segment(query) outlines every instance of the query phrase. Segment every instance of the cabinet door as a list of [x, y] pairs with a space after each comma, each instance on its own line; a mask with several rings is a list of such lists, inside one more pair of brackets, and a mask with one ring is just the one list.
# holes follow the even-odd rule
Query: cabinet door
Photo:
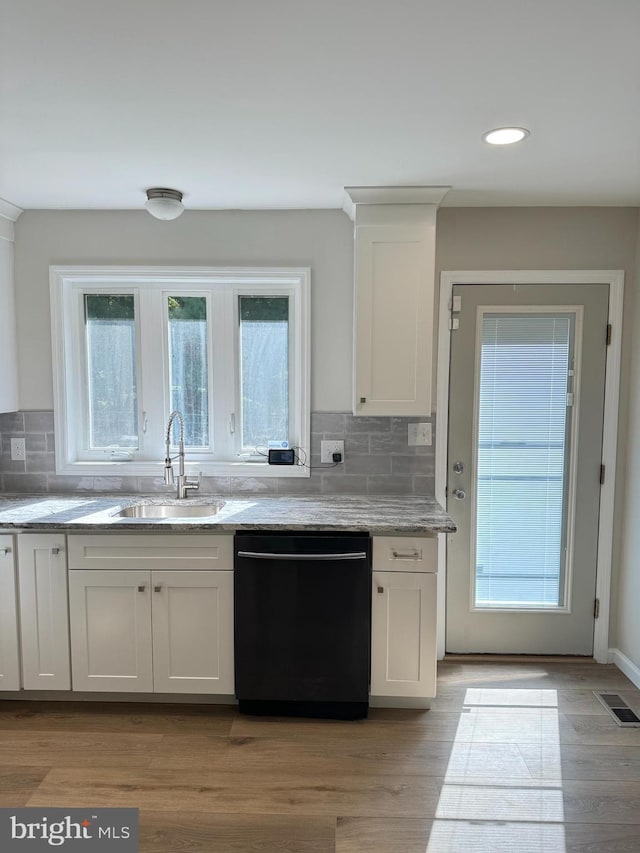
[[18, 571], [23, 673], [23, 685], [25, 689], [51, 690], [70, 690], [69, 634], [65, 537], [61, 533], [49, 534], [39, 533], [35, 534], [21, 534], [17, 537], [18, 545]]
[[16, 329], [14, 286], [14, 228], [11, 213], [7, 219], [7, 211], [3, 204], [3, 210], [0, 216], [0, 303], [2, 307], [0, 314], [0, 363], [2, 367], [2, 374], [0, 378], [0, 412], [15, 412], [18, 408]]
[[17, 617], [17, 610], [14, 557], [12, 536], [3, 534], [0, 538], [0, 690], [18, 690], [20, 686]]
[[152, 575], [153, 593], [153, 624], [154, 690], [161, 693], [191, 693], [234, 694], [233, 625], [233, 571], [153, 571]]
[[355, 333], [354, 364], [354, 415], [431, 415], [431, 399], [433, 329], [435, 218], [435, 212], [425, 222], [356, 227]]
[[436, 574], [392, 572], [374, 572], [372, 591], [372, 653], [371, 696], [394, 696], [423, 698], [435, 696], [436, 670], [436, 586], [437, 578]]
[[90, 571], [69, 571], [69, 580], [73, 677], [73, 689], [80, 691], [150, 692], [153, 688], [152, 668], [150, 572], [137, 570], [107, 571], [94, 570]]

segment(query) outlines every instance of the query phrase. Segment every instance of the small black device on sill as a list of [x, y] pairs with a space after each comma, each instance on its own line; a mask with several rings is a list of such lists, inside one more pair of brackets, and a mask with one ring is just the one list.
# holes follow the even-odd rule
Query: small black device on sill
[[295, 453], [293, 449], [268, 449], [268, 464], [273, 465], [295, 465]]

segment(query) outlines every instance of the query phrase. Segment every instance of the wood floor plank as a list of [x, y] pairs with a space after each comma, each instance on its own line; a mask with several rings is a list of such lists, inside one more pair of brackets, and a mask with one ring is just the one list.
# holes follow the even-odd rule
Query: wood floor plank
[[605, 689], [626, 690], [633, 690], [634, 686], [619, 669], [612, 664], [594, 664], [566, 663], [558, 664], [541, 662], [523, 663], [473, 663], [467, 662], [461, 663], [444, 661], [438, 664], [438, 687], [461, 685], [469, 687], [524, 689], [556, 689], [579, 688], [593, 690]]
[[140, 814], [140, 853], [214, 853], [299, 853], [335, 853], [335, 819], [331, 817], [320, 817], [302, 814], [292, 817], [277, 815], [241, 815], [191, 813], [157, 812], [143, 810]]
[[31, 766], [47, 765], [61, 767], [145, 767], [149, 765], [157, 749], [163, 740], [163, 734], [148, 734], [141, 732], [134, 734], [119, 732], [73, 732], [66, 730], [50, 732], [20, 730], [0, 733], [0, 765]]
[[141, 732], [152, 734], [196, 732], [204, 734], [227, 735], [237, 712], [235, 706], [209, 705], [171, 705], [130, 703], [52, 702], [6, 700], [0, 702], [0, 730], [103, 732]]
[[565, 853], [564, 840], [564, 830], [562, 824], [538, 822], [508, 822], [482, 821], [374, 819], [338, 818], [336, 838], [336, 853], [418, 853], [475, 853], [497, 853], [501, 851], [516, 851], [520, 853]]
[[[373, 719], [353, 722], [331, 721], [297, 718], [275, 718], [238, 716], [231, 725], [231, 737], [276, 737], [288, 740], [305, 740], [315, 737], [320, 737], [329, 741], [347, 742], [354, 738], [364, 741], [371, 740], [375, 742], [384, 737], [392, 731], [388, 721]], [[404, 732], [411, 732], [414, 737], [429, 740], [451, 741], [455, 738], [461, 716], [457, 713], [430, 713], [427, 725], [421, 720], [415, 724], [409, 720], [403, 721], [400, 727]]]
[[609, 714], [603, 716], [579, 715], [560, 715], [559, 725], [561, 743], [572, 744], [625, 746], [640, 746], [640, 728], [623, 728], [618, 726]]
[[18, 807], [26, 805], [32, 795], [51, 769], [49, 766], [41, 766], [25, 767], [0, 764], [0, 807]]
[[290, 775], [304, 768], [307, 777], [354, 774], [374, 777], [386, 775], [423, 775], [441, 777], [446, 774], [480, 779], [495, 778], [534, 778], [516, 744], [457, 743], [426, 740], [412, 733], [391, 729], [375, 739], [358, 737], [335, 739], [316, 737], [303, 740], [287, 740], [280, 738], [217, 738], [206, 744], [186, 738], [182, 744], [171, 737], [165, 746], [159, 745], [150, 766], [154, 769], [220, 769], [248, 774], [270, 772], [274, 774]]
[[566, 853], [637, 853], [640, 849], [640, 837], [637, 826], [631, 825], [582, 823], [578, 824], [570, 823], [565, 825], [565, 837]]
[[[328, 740], [320, 737], [288, 740], [280, 737], [241, 737], [217, 738], [206, 745], [177, 742], [175, 738], [170, 738], [165, 745], [157, 746], [149, 767], [156, 769], [220, 769], [248, 774], [266, 772], [285, 774], [297, 773], [302, 766], [308, 776], [328, 774], [392, 775], [396, 774], [441, 776], [445, 773], [451, 756], [451, 742], [428, 741], [410, 734], [394, 731], [378, 739], [353, 737]], [[516, 749], [514, 759], [525, 764]]]
[[521, 744], [518, 748], [533, 778], [541, 779], [634, 781], [640, 783], [640, 746], [586, 746], [582, 744], [541, 744], [537, 745]]
[[491, 821], [435, 821], [414, 819], [358, 818], [341, 818], [337, 821], [336, 840], [336, 853], [442, 853], [495, 853], [499, 851], [523, 853], [638, 853], [640, 845], [637, 828], [633, 825], [515, 823], [497, 824]]
[[640, 782], [584, 781], [567, 780], [562, 782], [562, 790], [566, 822], [578, 822], [602, 824], [630, 824], [637, 827], [637, 838], [640, 843]]
[[64, 768], [51, 771], [27, 803], [34, 806], [63, 804], [68, 807], [85, 807], [98, 804], [105, 807], [135, 807], [153, 810], [296, 815], [301, 814], [335, 816], [339, 814], [364, 816], [393, 815], [417, 817], [433, 813], [439, 798], [439, 784], [433, 777], [334, 775], [311, 777], [301, 767], [297, 775], [284, 776], [266, 773], [249, 777], [245, 774], [221, 771], [183, 770], [114, 770], [110, 768], [93, 770]]
[[[461, 711], [463, 707], [479, 705], [488, 706], [494, 704], [505, 706], [532, 705], [555, 707], [562, 713], [602, 715], [608, 713], [596, 698], [592, 690], [583, 688], [565, 689], [533, 689], [529, 688], [513, 689], [495, 689], [452, 686], [443, 686], [438, 689], [438, 695], [431, 702], [431, 711]], [[428, 722], [429, 711], [415, 711], [377, 708], [370, 711], [370, 718], [392, 720], [398, 721], [403, 718], [415, 722]], [[636, 696], [620, 691], [631, 705], [634, 699], [640, 699], [640, 691], [636, 691]]]

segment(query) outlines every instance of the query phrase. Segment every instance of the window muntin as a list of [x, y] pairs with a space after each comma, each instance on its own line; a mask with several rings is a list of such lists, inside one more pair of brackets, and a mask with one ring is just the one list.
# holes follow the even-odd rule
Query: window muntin
[[[287, 426], [286, 440], [309, 453], [310, 414], [309, 271], [305, 269], [244, 269], [128, 267], [51, 267], [51, 288], [56, 448], [56, 473], [77, 475], [162, 476], [166, 422], [171, 409], [184, 408], [189, 472], [218, 476], [309, 476], [309, 470], [295, 465], [283, 472], [267, 465], [264, 456], [255, 454], [255, 444], [243, 449], [243, 431], [241, 337], [247, 349], [253, 319], [261, 327], [268, 319], [267, 304], [287, 305], [287, 323], [282, 310], [276, 321], [286, 331], [286, 402], [276, 407]], [[86, 333], [86, 299], [97, 295], [126, 296], [134, 305], [135, 399], [129, 403], [136, 419], [127, 448], [111, 443], [107, 448], [93, 447], [89, 440], [89, 363], [91, 356]], [[180, 328], [194, 319], [200, 320], [203, 313], [208, 330], [195, 346], [200, 375], [196, 385], [176, 361], [176, 343]], [[240, 297], [257, 300], [252, 307], [262, 309], [262, 316], [252, 317], [248, 300], [241, 309]], [[88, 313], [91, 321], [106, 318]], [[175, 429], [171, 439], [179, 439]]]
[[138, 424], [136, 358], [136, 330], [134, 296], [130, 294], [98, 293], [85, 293], [84, 298], [84, 312], [86, 359], [86, 411], [88, 442], [88, 450], [99, 450], [138, 449]]
[[240, 295], [238, 299], [240, 362], [241, 428], [241, 451], [251, 451], [272, 441], [289, 442], [289, 299], [285, 296], [248, 296]]

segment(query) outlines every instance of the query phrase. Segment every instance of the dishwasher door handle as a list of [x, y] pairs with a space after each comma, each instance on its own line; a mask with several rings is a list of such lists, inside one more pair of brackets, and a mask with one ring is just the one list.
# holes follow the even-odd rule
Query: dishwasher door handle
[[236, 556], [254, 559], [262, 559], [271, 560], [275, 559], [282, 560], [322, 561], [361, 560], [367, 559], [367, 552], [355, 552], [343, 553], [321, 554], [306, 553], [300, 554], [242, 551], [238, 551]]

